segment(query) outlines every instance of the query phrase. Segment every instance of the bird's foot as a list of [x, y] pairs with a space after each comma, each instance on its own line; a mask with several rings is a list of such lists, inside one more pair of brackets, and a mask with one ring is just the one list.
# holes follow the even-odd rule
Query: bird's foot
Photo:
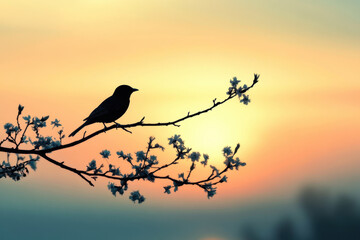
[[119, 126], [120, 128], [120, 124], [114, 121], [116, 129], [118, 129]]
[[107, 128], [104, 122], [103, 121], [104, 129], [105, 134], [106, 132], [106, 128]]

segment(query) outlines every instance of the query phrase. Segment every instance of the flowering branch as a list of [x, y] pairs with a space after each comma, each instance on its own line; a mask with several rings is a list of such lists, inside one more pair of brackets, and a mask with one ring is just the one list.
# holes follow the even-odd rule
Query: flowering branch
[[[192, 114], [188, 113], [185, 117], [169, 122], [149, 123], [144, 122], [145, 117], [136, 123], [122, 125], [116, 124], [93, 133], [80, 139], [67, 144], [62, 144], [62, 141], [65, 137], [63, 129], [57, 131], [58, 137], [49, 136], [43, 137], [39, 131], [46, 126], [49, 115], [41, 118], [28, 116], [22, 117], [26, 125], [23, 131], [19, 119], [24, 107], [19, 105], [16, 120], [16, 124], [6, 123], [4, 126], [7, 136], [0, 143], [0, 152], [6, 152], [8, 157], [0, 166], [0, 179], [8, 177], [16, 181], [24, 177], [29, 173], [27, 165], [36, 171], [36, 164], [41, 157], [51, 163], [78, 175], [90, 185], [94, 186], [93, 182], [98, 178], [105, 178], [116, 182], [109, 182], [108, 187], [114, 196], [118, 193], [122, 195], [128, 188], [129, 183], [136, 180], [144, 180], [153, 182], [157, 179], [169, 180], [172, 184], [164, 186], [164, 192], [170, 194], [172, 190], [174, 193], [181, 187], [187, 185], [195, 185], [204, 190], [209, 198], [215, 195], [216, 191], [216, 185], [227, 181], [226, 172], [230, 170], [238, 169], [247, 164], [234, 157], [240, 147], [239, 143], [233, 152], [230, 147], [223, 148], [224, 164], [224, 168], [220, 170], [210, 164], [209, 168], [211, 169], [209, 176], [205, 179], [194, 181], [193, 176], [195, 170], [200, 164], [207, 168], [209, 157], [206, 153], [202, 155], [198, 152], [193, 152], [191, 148], [186, 147], [180, 135], [175, 135], [169, 139], [169, 145], [173, 147], [176, 151], [176, 157], [168, 163], [160, 165], [156, 155], [150, 155], [156, 149], [164, 150], [165, 148], [159, 144], [154, 142], [155, 138], [150, 137], [145, 151], [137, 151], [135, 160], [130, 153], [126, 154], [122, 151], [116, 152], [117, 156], [130, 164], [132, 169], [129, 173], [123, 175], [120, 171], [120, 167], [110, 164], [105, 164], [98, 165], [97, 160], [92, 160], [88, 165], [86, 170], [82, 170], [71, 167], [48, 156], [49, 153], [78, 145], [106, 131], [119, 128], [131, 132], [127, 129], [142, 126], [167, 126], [171, 125], [179, 127], [179, 123], [185, 120], [207, 112], [235, 97], [238, 96], [241, 103], [247, 105], [250, 101], [249, 96], [244, 94], [258, 82], [259, 75], [254, 74], [254, 80], [250, 86], [238, 86], [240, 81], [235, 77], [229, 81], [231, 85], [227, 92], [228, 97], [219, 102], [214, 99], [212, 106], [204, 110]], [[176, 177], [168, 175], [161, 175], [161, 172], [174, 165], [187, 161], [189, 158], [191, 163], [189, 170], [186, 174], [183, 172]], [[129, 198], [133, 201], [143, 202], [146, 199], [137, 190], [131, 193]], [[100, 154], [103, 159], [108, 159], [111, 155], [110, 150], [103, 150]], [[16, 153], [16, 164], [11, 164], [9, 158], [9, 153]], [[25, 134], [30, 126], [35, 136], [33, 140]], [[32, 145], [34, 149], [19, 149], [20, 145], [29, 143]], [[60, 121], [56, 119], [50, 123], [55, 128], [61, 127]], [[18, 154], [24, 154], [29, 155], [29, 159], [25, 161], [25, 157]], [[3, 147], [4, 142], [14, 147]], [[34, 159], [31, 154], [38, 156]]]

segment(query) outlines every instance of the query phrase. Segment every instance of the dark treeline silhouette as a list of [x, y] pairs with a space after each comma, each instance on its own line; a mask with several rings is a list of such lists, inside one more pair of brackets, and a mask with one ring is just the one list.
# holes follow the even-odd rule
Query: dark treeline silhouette
[[299, 203], [304, 214], [309, 231], [306, 233], [302, 233], [296, 230], [296, 222], [288, 217], [284, 218], [274, 227], [272, 232], [268, 238], [262, 238], [257, 234], [258, 230], [253, 227], [249, 227], [244, 230], [240, 239], [247, 240], [360, 240], [360, 214], [355, 200], [348, 196], [343, 195], [336, 198], [330, 198], [328, 192], [315, 188], [306, 188], [301, 193], [299, 199]]

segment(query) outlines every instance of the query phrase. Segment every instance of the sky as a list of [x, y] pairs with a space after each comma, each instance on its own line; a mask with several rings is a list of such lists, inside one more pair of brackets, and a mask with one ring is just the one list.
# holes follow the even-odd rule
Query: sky
[[[318, 184], [336, 191], [356, 192], [359, 181], [358, 175], [360, 150], [360, 78], [357, 73], [360, 61], [360, 3], [354, 0], [334, 1], [233, 0], [165, 1], [156, 0], [140, 1], [89, 0], [65, 1], [0, 1], [0, 110], [0, 126], [15, 120], [18, 104], [25, 105], [24, 114], [35, 116], [50, 115], [50, 119], [59, 118], [66, 135], [80, 125], [85, 117], [119, 85], [127, 84], [140, 90], [132, 95], [129, 109], [119, 122], [124, 124], [139, 121], [144, 115], [147, 122], [170, 121], [211, 106], [212, 100], [225, 98], [230, 79], [235, 76], [242, 80], [242, 84], [251, 84], [254, 72], [260, 74], [260, 82], [249, 92], [251, 101], [247, 107], [234, 99], [206, 114], [184, 121], [179, 128], [173, 126], [132, 129], [132, 134], [119, 130], [110, 131], [73, 148], [51, 154], [54, 158], [83, 169], [92, 159], [100, 159], [99, 151], [109, 149], [114, 156], [116, 151], [134, 152], [145, 148], [149, 136], [155, 136], [157, 141], [168, 148], [158, 156], [164, 161], [175, 154], [166, 141], [171, 135], [180, 134], [187, 145], [200, 152], [209, 154], [211, 165], [222, 166], [222, 148], [240, 143], [239, 158], [248, 165], [228, 175], [228, 183], [220, 185], [215, 197], [209, 201], [203, 191], [192, 187], [186, 187], [174, 194], [168, 195], [163, 193], [164, 182], [152, 184], [140, 182], [130, 186], [132, 190], [139, 190], [148, 199], [142, 205], [133, 205], [126, 196], [114, 198], [106, 188], [108, 181], [98, 181], [93, 189], [78, 177], [44, 161], [38, 163], [38, 170], [19, 182], [1, 179], [0, 208], [10, 219], [1, 221], [0, 229], [14, 239], [12, 227], [21, 219], [28, 229], [26, 237], [39, 239], [39, 233], [45, 239], [56, 231], [58, 239], [68, 236], [98, 236], [94, 234], [82, 235], [88, 229], [98, 228], [99, 236], [115, 236], [104, 229], [117, 227], [116, 220], [120, 223], [121, 234], [131, 239], [138, 239], [148, 236], [152, 239], [236, 240], [242, 224], [253, 218], [267, 226], [265, 216], [273, 208], [275, 213], [269, 214], [275, 218], [284, 209], [278, 206], [290, 206], [301, 188], [306, 185]], [[102, 124], [94, 124], [85, 128], [88, 133], [102, 128]], [[189, 166], [180, 166], [170, 170], [172, 174]], [[136, 230], [138, 221], [144, 225], [144, 231]], [[62, 226], [66, 231], [58, 233], [55, 226]], [[209, 169], [200, 169], [198, 175], [205, 174]], [[30, 219], [36, 219], [35, 223], [28, 224]], [[46, 219], [54, 220], [51, 226]]]

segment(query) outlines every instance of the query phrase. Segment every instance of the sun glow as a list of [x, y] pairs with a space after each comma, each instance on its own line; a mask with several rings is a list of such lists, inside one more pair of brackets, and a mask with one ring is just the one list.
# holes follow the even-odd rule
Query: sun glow
[[217, 158], [216, 163], [219, 163], [223, 161], [222, 154], [222, 148], [228, 145], [229, 141], [232, 137], [232, 130], [230, 125], [224, 124], [219, 124], [219, 119], [215, 116], [210, 117], [206, 117], [202, 120], [194, 119], [191, 124], [184, 126], [183, 135], [187, 145], [193, 148], [194, 151], [198, 151], [201, 153], [206, 153], [210, 155], [212, 161]]

